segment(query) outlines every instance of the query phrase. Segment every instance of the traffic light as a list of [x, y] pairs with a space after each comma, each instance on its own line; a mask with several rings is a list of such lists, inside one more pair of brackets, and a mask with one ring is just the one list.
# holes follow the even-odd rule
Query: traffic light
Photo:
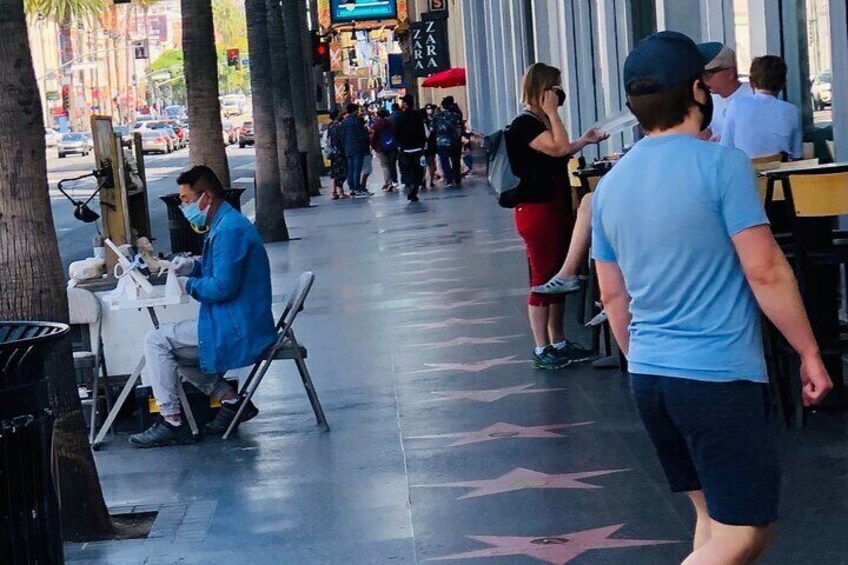
[[62, 106], [66, 114], [69, 114], [70, 107], [69, 86], [67, 85], [63, 85], [61, 90]]
[[331, 70], [330, 55], [330, 44], [314, 33], [311, 35], [312, 41], [313, 65], [320, 67], [322, 72], [328, 72]]
[[227, 65], [233, 67], [239, 67], [240, 63], [239, 58], [239, 53], [240, 55], [239, 49], [234, 48], [230, 49], [227, 49], [226, 55], [227, 57]]

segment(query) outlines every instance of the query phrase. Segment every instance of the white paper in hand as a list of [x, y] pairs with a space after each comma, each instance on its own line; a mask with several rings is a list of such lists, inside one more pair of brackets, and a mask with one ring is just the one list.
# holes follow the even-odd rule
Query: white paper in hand
[[611, 135], [631, 128], [638, 124], [638, 120], [629, 110], [625, 109], [595, 123], [592, 127], [604, 133]]

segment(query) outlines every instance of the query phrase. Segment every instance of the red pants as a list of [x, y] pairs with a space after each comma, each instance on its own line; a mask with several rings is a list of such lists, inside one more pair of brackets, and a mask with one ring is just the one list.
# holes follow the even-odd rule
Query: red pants
[[[524, 241], [528, 258], [530, 286], [537, 286], [545, 283], [558, 272], [565, 260], [570, 242], [574, 219], [571, 206], [570, 187], [561, 180], [555, 190], [555, 197], [551, 202], [522, 204], [515, 208], [515, 218], [517, 230]], [[566, 297], [562, 294], [544, 295], [529, 293], [528, 304], [532, 306], [544, 307], [553, 304], [562, 304]]]

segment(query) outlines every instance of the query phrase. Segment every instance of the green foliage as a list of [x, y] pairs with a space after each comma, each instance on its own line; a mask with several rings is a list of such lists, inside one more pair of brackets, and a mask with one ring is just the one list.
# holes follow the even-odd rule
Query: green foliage
[[[182, 49], [171, 49], [164, 52], [154, 61], [150, 65], [150, 72], [153, 74], [158, 71], [168, 71], [172, 78], [183, 77], [184, 73], [184, 58]], [[164, 88], [170, 88], [173, 94], [172, 98], [176, 101], [184, 102], [186, 99], [186, 87], [184, 78], [180, 78], [172, 82], [168, 82]]]
[[63, 23], [71, 19], [90, 20], [96, 18], [100, 13], [106, 9], [104, 0], [24, 0], [24, 5], [25, 11], [29, 14], [41, 14], [50, 19], [59, 23]]
[[248, 56], [246, 21], [243, 3], [232, 0], [212, 0], [213, 15], [216, 34], [216, 49], [218, 58], [219, 80], [219, 90], [222, 95], [241, 91], [247, 93], [249, 89], [249, 68], [227, 66], [226, 50], [232, 48], [239, 49], [240, 55], [240, 61]]

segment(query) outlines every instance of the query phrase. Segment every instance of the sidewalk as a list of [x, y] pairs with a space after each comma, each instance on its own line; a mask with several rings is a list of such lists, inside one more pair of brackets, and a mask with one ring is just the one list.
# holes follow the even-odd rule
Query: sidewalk
[[[313, 208], [287, 212], [290, 232], [298, 241], [269, 245], [277, 305], [300, 271], [314, 270], [317, 282], [297, 325], [298, 337], [309, 349], [308, 363], [332, 430], [325, 434], [317, 428], [293, 364], [277, 362], [257, 393], [261, 414], [228, 443], [211, 437], [196, 445], [142, 451], [129, 448], [123, 435], [110, 441], [96, 457], [108, 503], [113, 511], [141, 506], [161, 510], [151, 539], [68, 547], [68, 563], [375, 565], [433, 561], [463, 564], [575, 564], [658, 565], [679, 563], [689, 550], [691, 513], [685, 497], [672, 497], [630, 401], [626, 379], [616, 372], [599, 372], [586, 367], [550, 375], [534, 370], [529, 360], [532, 344], [525, 315], [526, 261], [508, 210], [501, 209], [480, 181], [470, 181], [463, 190], [426, 192], [419, 205], [408, 205], [402, 194], [335, 202], [321, 196]], [[760, 563], [785, 565], [848, 563], [848, 455], [843, 412], [812, 415], [808, 429], [783, 433], [786, 473], [780, 539]], [[573, 327], [568, 336], [588, 345], [588, 336]]]

